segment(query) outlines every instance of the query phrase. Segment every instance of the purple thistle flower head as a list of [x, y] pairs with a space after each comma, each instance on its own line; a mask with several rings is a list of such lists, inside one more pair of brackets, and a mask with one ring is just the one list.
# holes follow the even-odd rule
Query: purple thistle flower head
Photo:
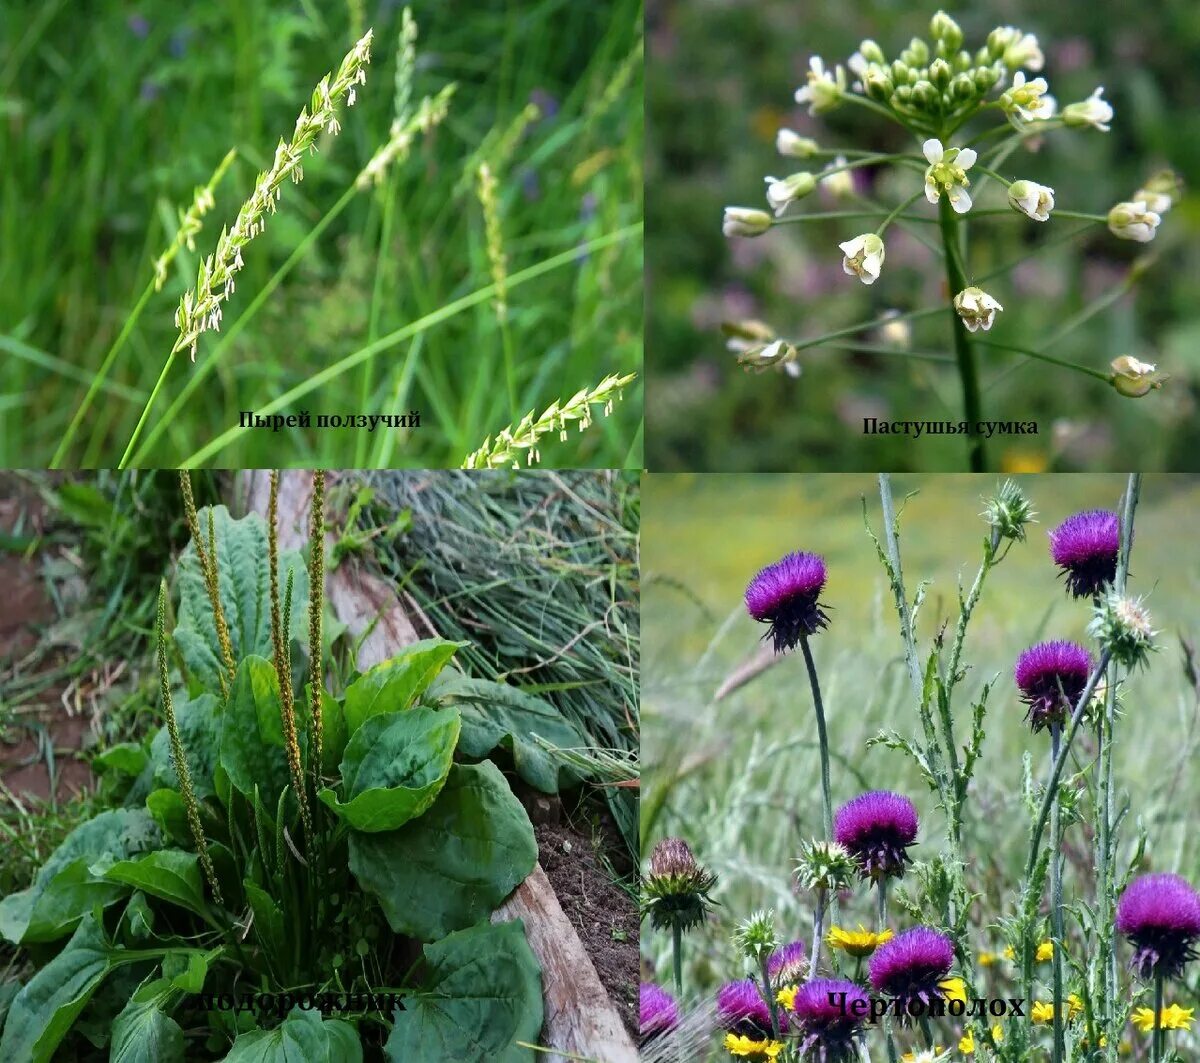
[[889, 791], [871, 791], [858, 796], [839, 808], [834, 819], [834, 839], [847, 849], [858, 863], [864, 877], [874, 880], [902, 875], [908, 862], [907, 847], [914, 843], [919, 827], [918, 815], [912, 802], [900, 795]]
[[[793, 1025], [797, 1026], [801, 1040], [800, 1053], [803, 1058], [819, 1060], [823, 1063], [838, 1063], [858, 1057], [856, 1041], [870, 1005], [868, 996], [857, 984], [845, 980], [816, 979], [799, 988], [793, 1003]], [[852, 1013], [851, 1008], [859, 1001], [863, 1002], [858, 1007], [859, 1014]], [[833, 1003], [831, 995], [840, 995], [838, 1004]]]
[[770, 1010], [755, 982], [749, 979], [727, 983], [720, 987], [717, 994], [718, 1023], [725, 1031], [759, 1040], [773, 1037]]
[[662, 988], [652, 983], [642, 982], [639, 991], [640, 1034], [643, 1041], [673, 1030], [680, 1022], [679, 1008], [674, 998]]
[[768, 959], [768, 974], [774, 984], [783, 985], [798, 982], [807, 972], [806, 948], [803, 940], [796, 940], [774, 951]]
[[745, 604], [750, 615], [759, 622], [769, 624], [768, 636], [772, 638], [776, 653], [794, 648], [803, 636], [811, 635], [827, 626], [828, 618], [818, 600], [826, 580], [826, 567], [820, 555], [804, 552], [793, 552], [759, 571], [750, 582], [745, 593]]
[[1160, 975], [1167, 978], [1179, 978], [1185, 964], [1198, 956], [1194, 946], [1200, 937], [1200, 896], [1187, 880], [1177, 874], [1158, 873], [1143, 875], [1131, 882], [1122, 895], [1117, 906], [1116, 929], [1135, 946], [1131, 967], [1143, 980]]
[[1051, 554], [1054, 563], [1059, 566], [1066, 580], [1068, 591], [1075, 598], [1096, 596], [1115, 580], [1120, 539], [1119, 519], [1116, 513], [1105, 510], [1089, 510], [1072, 515], [1049, 533]]
[[918, 926], [904, 932], [881, 945], [872, 956], [869, 967], [870, 984], [880, 993], [902, 1000], [906, 1009], [908, 1002], [919, 1000], [926, 1006], [933, 1000], [946, 996], [940, 985], [948, 976], [954, 959], [953, 944], [947, 936], [931, 928]]
[[1070, 641], [1054, 640], [1038, 644], [1025, 650], [1018, 659], [1014, 673], [1016, 683], [1028, 708], [1027, 716], [1034, 733], [1054, 723], [1063, 723], [1070, 715], [1075, 704], [1085, 689], [1092, 664], [1091, 656], [1084, 647]]

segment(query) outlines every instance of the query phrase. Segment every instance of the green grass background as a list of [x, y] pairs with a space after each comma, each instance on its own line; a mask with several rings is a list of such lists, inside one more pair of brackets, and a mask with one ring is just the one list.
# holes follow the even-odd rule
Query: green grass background
[[[1037, 34], [1046, 55], [1045, 75], [1060, 105], [1085, 98], [1100, 84], [1116, 110], [1111, 133], [1066, 130], [1050, 133], [1040, 153], [1016, 152], [1002, 171], [1053, 186], [1058, 208], [1103, 214], [1162, 166], [1174, 166], [1189, 188], [1149, 246], [1119, 241], [1098, 225], [1086, 240], [1059, 245], [984, 286], [1005, 306], [989, 338], [1037, 348], [1056, 326], [1120, 280], [1137, 256], [1154, 259], [1136, 289], [1055, 346], [1052, 355], [1103, 369], [1118, 355], [1134, 354], [1172, 376], [1163, 390], [1139, 401], [1122, 399], [1103, 382], [980, 347], [985, 412], [997, 419], [1038, 420], [1039, 436], [990, 441], [989, 466], [1013, 471], [1194, 470], [1198, 467], [1195, 401], [1200, 373], [1200, 319], [1197, 315], [1200, 213], [1200, 118], [1196, 110], [1200, 16], [1196, 5], [1168, 0], [1151, 4], [993, 0], [986, 4], [763, 0], [753, 4], [683, 0], [650, 4], [648, 12], [648, 280], [648, 467], [663, 471], [960, 470], [966, 466], [961, 437], [911, 439], [862, 435], [862, 418], [958, 420], [962, 394], [953, 367], [826, 348], [804, 350], [799, 380], [743, 373], [717, 330], [721, 319], [761, 318], [788, 338], [810, 338], [875, 318], [889, 308], [920, 309], [942, 302], [942, 263], [893, 228], [882, 279], [869, 288], [842, 274], [838, 245], [868, 226], [861, 219], [788, 225], [754, 240], [726, 240], [720, 230], [724, 205], [765, 206], [763, 177], [805, 168], [802, 161], [780, 159], [773, 146], [776, 130], [787, 125], [827, 146], [909, 152], [916, 144], [897, 126], [849, 104], [815, 119], [792, 101], [813, 53], [842, 64], [867, 36], [894, 57], [914, 35], [928, 37], [929, 17], [942, 5], [960, 21], [968, 42], [981, 42], [996, 25], [1015, 25]], [[972, 228], [971, 262], [980, 273], [989, 272], [1079, 222], [1032, 223], [1014, 216], [981, 219]], [[914, 322], [913, 349], [951, 353], [945, 315]], [[892, 205], [918, 188], [907, 176], [902, 189], [883, 181], [875, 196]], [[843, 209], [819, 192], [792, 212]], [[980, 206], [1003, 205], [993, 182]], [[917, 234], [929, 239], [937, 228], [920, 224]], [[922, 199], [912, 212], [934, 217]]]
[[[321, 76], [337, 64], [366, 25], [375, 29], [372, 61], [356, 107], [341, 112], [342, 135], [322, 138], [299, 186], [286, 183], [278, 212], [249, 250], [221, 328], [227, 332], [263, 285], [337, 199], [388, 134], [402, 4], [386, 0], [320, 4], [307, 0], [229, 0], [192, 4], [18, 0], [0, 10], [0, 343], [6, 367], [0, 394], [0, 465], [47, 465], [88, 384], [175, 231], [177, 217], [231, 146], [240, 152], [192, 253], [182, 252], [163, 291], [152, 298], [65, 464], [115, 465], [175, 339], [175, 304], [284, 136]], [[569, 0], [417, 0], [412, 9], [420, 27], [415, 99], [458, 81], [449, 117], [377, 191], [360, 192], [226, 351], [212, 376], [166, 416], [220, 337], [204, 335], [195, 367], [177, 358], [148, 426], [162, 428], [138, 465], [179, 464], [239, 419], [362, 346], [491, 284], [479, 203], [463, 169], [533, 101], [544, 110], [497, 173], [510, 275], [595, 239], [635, 227], [621, 240], [511, 290], [511, 325], [521, 413], [596, 384], [606, 374], [640, 369], [642, 129], [639, 0], [579, 4]], [[384, 434], [332, 430], [245, 434], [207, 459], [218, 466], [391, 464], [421, 466], [453, 465], [510, 421], [500, 335], [489, 298], [375, 355], [368, 378], [361, 366], [340, 374], [284, 411], [334, 414], [421, 411], [422, 428], [384, 448]], [[548, 465], [640, 466], [640, 390], [637, 384], [612, 416], [562, 445], [553, 436], [543, 449]]]
[[[883, 727], [916, 737], [920, 731], [888, 585], [862, 523], [862, 496], [876, 532], [882, 533], [877, 482], [871, 475], [813, 476], [649, 475], [643, 487], [643, 851], [664, 834], [683, 835], [721, 878], [714, 921], [689, 938], [686, 983], [698, 994], [741, 972], [728, 940], [734, 923], [760, 907], [774, 907], [785, 938], [811, 935], [809, 899], [792, 891], [790, 875], [801, 841], [820, 834], [820, 782], [811, 699], [801, 657], [790, 654], [720, 703], [712, 699], [718, 684], [756, 653], [763, 628], [746, 617], [740, 595], [757, 569], [795, 548], [820, 552], [827, 560], [831, 625], [812, 641], [828, 717], [835, 805], [868, 788], [893, 788], [913, 798], [923, 818], [915, 859], [926, 859], [938, 850], [944, 825], [931, 796], [903, 754], [864, 744]], [[979, 949], [996, 940], [987, 925], [1010, 914], [1028, 844], [1026, 815], [1020, 803], [1021, 755], [1030, 750], [1037, 779], [1044, 773], [1049, 745], [1046, 735], [1031, 736], [1010, 673], [1018, 652], [1043, 637], [1085, 638], [1089, 606], [1068, 600], [1049, 557], [1046, 532], [1079, 508], [1116, 507], [1126, 482], [1119, 474], [1018, 477], [1038, 513], [1038, 522], [989, 578], [968, 635], [964, 658], [971, 670], [955, 705], [956, 730], [966, 735], [970, 702], [984, 681], [1000, 676], [989, 701], [983, 757], [976, 771], [965, 829], [970, 885], [985, 896], [972, 915]], [[1144, 480], [1128, 589], [1147, 596], [1162, 647], [1147, 670], [1128, 681], [1118, 732], [1116, 779], [1131, 808], [1123, 830], [1121, 860], [1127, 860], [1139, 825], [1149, 833], [1148, 866], [1200, 876], [1194, 812], [1200, 802], [1200, 779], [1192, 769], [1197, 749], [1197, 694], [1184, 671], [1180, 639], [1194, 642], [1200, 629], [1195, 603], [1200, 584], [1200, 560], [1192, 520], [1200, 501], [1200, 481], [1186, 476], [1149, 476]], [[984, 534], [981, 497], [995, 485], [991, 476], [894, 476], [896, 504], [913, 491], [901, 515], [901, 550], [909, 597], [922, 579], [932, 581], [918, 623], [922, 647], [956, 611], [955, 581], [974, 579]], [[1087, 893], [1092, 845], [1077, 825], [1066, 830], [1068, 904]], [[667, 940], [646, 930], [642, 947], [664, 984], [668, 981]], [[873, 900], [858, 890], [840, 925], [873, 924]], [[1192, 985], [1178, 991], [1187, 1007], [1197, 995]]]

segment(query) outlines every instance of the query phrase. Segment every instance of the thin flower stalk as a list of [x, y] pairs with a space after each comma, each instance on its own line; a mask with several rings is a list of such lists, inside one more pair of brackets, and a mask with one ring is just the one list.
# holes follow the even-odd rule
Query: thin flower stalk
[[519, 416], [514, 354], [508, 320], [507, 276], [508, 271], [495, 173], [487, 162], [482, 162], [478, 170], [477, 193], [484, 221], [485, 243], [495, 294], [493, 309], [501, 335], [506, 383], [511, 418], [515, 420]]
[[636, 377], [636, 373], [623, 376], [612, 373], [593, 388], [581, 390], [564, 402], [556, 401], [538, 416], [531, 411], [520, 422], [498, 432], [495, 437], [488, 437], [480, 448], [466, 457], [461, 465], [462, 469], [507, 468], [519, 469], [523, 453], [529, 466], [540, 460], [539, 441], [548, 434], [558, 433], [561, 442], [566, 440], [568, 427], [575, 423], [581, 432], [591, 426], [594, 420], [593, 407], [600, 406], [606, 416], [612, 413], [614, 402], [621, 400], [623, 391]]
[[229, 630], [221, 599], [219, 581], [219, 569], [214, 520], [212, 510], [208, 511], [207, 548], [201, 533], [189, 473], [185, 470], [179, 473], [186, 520], [211, 607], [224, 669], [218, 676], [223, 696], [227, 698], [236, 673], [236, 663]]
[[324, 589], [325, 492], [326, 474], [322, 469], [313, 472], [313, 482], [309, 534], [310, 551], [309, 572], [309, 646], [311, 743], [313, 775], [319, 778], [322, 768], [323, 744], [322, 697], [323, 693], [322, 652], [323, 593]]
[[167, 590], [165, 581], [161, 581], [158, 598], [156, 629], [156, 639], [161, 703], [168, 730], [171, 753], [188, 822], [203, 872], [218, 905], [224, 904], [200, 819], [199, 806], [192, 783], [191, 776], [174, 709], [169, 678], [166, 631]]
[[[271, 634], [274, 666], [279, 685], [281, 721], [290, 773], [307, 841], [311, 852], [313, 829], [311, 813], [308, 805], [301, 752], [298, 740], [288, 644], [290, 638], [288, 630], [284, 626], [280, 595], [278, 531], [278, 501], [279, 473], [273, 469], [270, 478], [268, 521]], [[289, 570], [289, 589], [288, 600], [290, 616], [290, 591], [292, 574]]]

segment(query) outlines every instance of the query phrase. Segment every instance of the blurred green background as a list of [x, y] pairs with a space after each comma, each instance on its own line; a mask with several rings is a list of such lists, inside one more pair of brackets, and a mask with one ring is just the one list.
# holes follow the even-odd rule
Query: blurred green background
[[[264, 169], [316, 85], [369, 26], [374, 30], [373, 55], [355, 107], [340, 107], [341, 136], [322, 135], [301, 184], [284, 183], [279, 211], [249, 248], [222, 326], [223, 336], [389, 136], [403, 3], [392, 0], [221, 0], [197, 5], [148, 0], [7, 0], [0, 8], [0, 347], [6, 371], [0, 393], [0, 465], [45, 465], [176, 228], [179, 216], [231, 146], [239, 152], [191, 253], [183, 251], [139, 321], [65, 463], [115, 466], [175, 339], [175, 305]], [[494, 164], [509, 275], [566, 253], [563, 265], [510, 292], [510, 325], [521, 414], [593, 386], [608, 373], [640, 371], [642, 330], [642, 81], [640, 0], [414, 0], [419, 32], [413, 102], [458, 82], [447, 120], [377, 189], [357, 193], [223, 354], [213, 374], [183, 400], [184, 388], [208, 360], [221, 335], [203, 336], [196, 366], [177, 358], [148, 423], [154, 444], [137, 456], [140, 466], [175, 466], [238, 421], [239, 410], [255, 410], [378, 337], [410, 324], [492, 283], [475, 176], [482, 160]], [[341, 373], [284, 411], [336, 414], [422, 411], [422, 428], [406, 436], [330, 430], [249, 433], [211, 457], [218, 466], [394, 464], [452, 466], [510, 421], [500, 332], [490, 297], [390, 347], [362, 366]], [[561, 445], [553, 434], [543, 449], [547, 465], [640, 466], [640, 381], [611, 416]], [[530, 103], [541, 112], [506, 153], [498, 146]], [[572, 249], [624, 229], [624, 238], [572, 259]]]
[[[814, 119], [792, 99], [813, 53], [843, 64], [867, 36], [894, 57], [914, 35], [928, 39], [928, 20], [938, 6], [878, 0], [847, 4], [833, 0], [658, 0], [648, 8], [648, 324], [648, 467], [657, 470], [954, 470], [966, 467], [961, 438], [909, 439], [862, 435], [862, 418], [958, 420], [961, 400], [957, 375], [933, 363], [814, 347], [801, 353], [802, 377], [744, 374], [718, 331], [721, 320], [760, 318], [788, 338], [803, 339], [876, 318], [888, 309], [913, 310], [942, 302], [942, 265], [914, 239], [893, 227], [882, 279], [870, 289], [843, 274], [837, 245], [876, 223], [845, 219], [786, 226], [754, 239], [725, 239], [720, 225], [725, 204], [765, 208], [763, 177], [809, 167], [775, 154], [774, 137], [781, 125], [816, 138], [823, 147], [912, 151], [914, 143], [900, 127], [851, 105]], [[989, 442], [989, 466], [1013, 471], [1137, 469], [1193, 470], [1200, 467], [1200, 434], [1194, 415], [1200, 365], [1199, 252], [1200, 115], [1193, 104], [1200, 92], [1200, 6], [1183, 1], [1042, 4], [994, 1], [983, 5], [947, 4], [974, 49], [996, 25], [1015, 25], [1037, 35], [1047, 58], [1043, 74], [1060, 106], [1086, 98], [1100, 84], [1116, 111], [1111, 131], [1051, 131], [1038, 153], [1016, 152], [1001, 172], [1051, 185], [1059, 208], [1104, 214], [1162, 166], [1172, 166], [1192, 188], [1147, 246], [1118, 240], [1096, 225], [1085, 239], [1048, 250], [984, 286], [1006, 306], [990, 336], [1031, 348], [1074, 313], [1119, 283], [1139, 255], [1153, 260], [1135, 290], [1067, 336], [1050, 354], [1105, 370], [1114, 357], [1130, 353], [1171, 375], [1163, 390], [1140, 400], [1123, 399], [1101, 381], [980, 347], [986, 416], [1040, 422], [1039, 436]], [[1015, 216], [979, 219], [970, 257], [973, 268], [983, 274], [1080, 222], [1051, 219], [1044, 227]], [[913, 323], [913, 349], [949, 353], [949, 324], [942, 315]], [[890, 179], [857, 187], [892, 205], [917, 188], [913, 174], [899, 190]], [[791, 212], [830, 211], [848, 207], [820, 189]], [[1003, 205], [994, 181], [982, 206]], [[933, 216], [921, 199], [912, 210]]]
[[[824, 595], [831, 626], [812, 640], [829, 725], [833, 801], [838, 805], [866, 789], [892, 788], [914, 799], [923, 821], [914, 859], [927, 860], [941, 848], [945, 820], [911, 762], [898, 752], [865, 743], [883, 727], [914, 738], [920, 734], [889, 585], [863, 525], [863, 497], [874, 530], [882, 535], [877, 479], [867, 474], [742, 476], [650, 474], [643, 483], [642, 849], [666, 835], [681, 835], [722, 879], [713, 897], [721, 903], [711, 922], [688, 938], [690, 996], [701, 995], [742, 970], [729, 942], [733, 925], [759, 908], [775, 908], [784, 940], [811, 935], [811, 898], [792, 887], [791, 873], [801, 841], [821, 834], [819, 766], [809, 688], [799, 652], [773, 659], [760, 640], [766, 630], [746, 616], [741, 594], [756, 570], [794, 549], [824, 554], [829, 573]], [[1069, 600], [1049, 556], [1047, 532], [1080, 508], [1116, 508], [1127, 481], [1123, 475], [1043, 475], [1015, 477], [1034, 505], [1038, 520], [988, 579], [966, 639], [963, 661], [971, 668], [954, 702], [956, 732], [966, 737], [971, 702], [993, 677], [982, 755], [972, 784], [964, 833], [970, 888], [982, 895], [972, 912], [974, 946], [996, 949], [995, 921], [1011, 914], [1029, 843], [1021, 797], [1022, 757], [1028, 750], [1038, 779], [1047, 765], [1048, 737], [1031, 735], [1011, 676], [1022, 649], [1045, 638], [1086, 639], [1089, 603]], [[1182, 475], [1145, 477], [1136, 518], [1129, 591], [1144, 596], [1160, 635], [1150, 666], [1125, 683], [1114, 765], [1120, 801], [1129, 800], [1119, 859], [1126, 866], [1139, 828], [1148, 831], [1147, 867], [1200, 878], [1200, 852], [1193, 821], [1200, 799], [1200, 776], [1192, 769], [1200, 740], [1200, 692], [1190, 660], [1199, 634], [1200, 554], [1192, 528], [1200, 500], [1200, 479]], [[973, 580], [983, 549], [982, 498], [997, 485], [990, 475], [893, 476], [893, 494], [901, 510], [901, 548], [907, 593], [930, 580], [917, 631], [923, 654], [942, 625], [957, 618], [956, 582]], [[1075, 825], [1065, 833], [1067, 903], [1092, 895], [1091, 832]], [[661, 982], [669, 982], [668, 936], [645, 931], [642, 951]], [[874, 898], [857, 889], [838, 925], [872, 924]], [[1084, 729], [1067, 775], [1087, 765], [1095, 753], [1095, 737]], [[721, 684], [754, 662], [767, 668], [719, 699]], [[1180, 1002], [1191, 1007], [1198, 987], [1190, 983]]]

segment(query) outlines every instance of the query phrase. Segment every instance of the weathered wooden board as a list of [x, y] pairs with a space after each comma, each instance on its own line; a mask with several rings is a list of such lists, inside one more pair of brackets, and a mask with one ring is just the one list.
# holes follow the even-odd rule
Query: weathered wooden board
[[[542, 1057], [549, 1063], [566, 1063], [572, 1056], [602, 1063], [636, 1063], [638, 1054], [585, 949], [540, 865], [536, 868], [492, 916], [493, 922], [522, 918], [529, 943], [542, 968], [545, 1015], [543, 1042], [553, 1052]], [[409, 596], [399, 597], [391, 584], [354, 557], [344, 559], [332, 572], [327, 572], [326, 595], [335, 614], [356, 638], [371, 629], [359, 648], [358, 665], [362, 670], [394, 655], [407, 644], [436, 634], [428, 619]], [[278, 506], [280, 547], [294, 549], [306, 542], [312, 477], [302, 470], [281, 473]], [[248, 509], [266, 516], [269, 497], [269, 474], [263, 470], [240, 474]]]

